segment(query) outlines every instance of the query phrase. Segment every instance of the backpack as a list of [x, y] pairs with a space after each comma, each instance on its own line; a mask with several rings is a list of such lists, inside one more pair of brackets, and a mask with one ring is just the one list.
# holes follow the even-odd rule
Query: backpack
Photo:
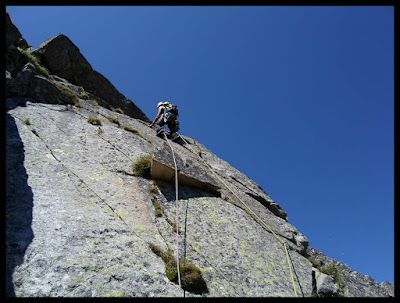
[[177, 105], [173, 104], [169, 102], [166, 102], [163, 104], [166, 108], [167, 112], [171, 113], [176, 116], [179, 116], [178, 108]]

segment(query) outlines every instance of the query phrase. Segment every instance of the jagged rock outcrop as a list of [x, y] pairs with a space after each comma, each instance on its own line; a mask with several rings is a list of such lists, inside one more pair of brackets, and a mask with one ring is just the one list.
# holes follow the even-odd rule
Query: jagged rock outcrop
[[[19, 31], [12, 22], [7, 12], [6, 17], [7, 38], [6, 43], [7, 52], [6, 57], [6, 70], [12, 74], [6, 78], [16, 77], [7, 92], [7, 96], [27, 96], [34, 98], [49, 99], [40, 92], [30, 90], [26, 92], [16, 90], [16, 88], [26, 87], [27, 82], [33, 82], [27, 87], [41, 88], [42, 86], [36, 84], [36, 79], [26, 78], [31, 74], [17, 75], [21, 67], [29, 61], [25, 54], [25, 57], [18, 48], [22, 48], [36, 59], [39, 64], [43, 65], [49, 74], [58, 76], [66, 80], [73, 85], [82, 89], [101, 105], [109, 109], [120, 109], [127, 115], [150, 123], [150, 120], [134, 103], [119, 92], [111, 83], [108, 79], [93, 69], [89, 63], [80, 52], [78, 48], [69, 38], [62, 34], [56, 36], [47, 40], [36, 49], [32, 47], [28, 48], [28, 44], [22, 37]], [[23, 77], [24, 83], [17, 82]]]
[[126, 115], [149, 122], [151, 122], [142, 111], [130, 100], [123, 95], [113, 86], [109, 80], [92, 68], [92, 67], [69, 38], [62, 34], [60, 34], [41, 44], [33, 53], [38, 56], [43, 64], [53, 73], [67, 80], [74, 85], [81, 86], [87, 91], [100, 98], [99, 103], [104, 103], [109, 105], [113, 108], [121, 108]]
[[8, 12], [6, 14], [6, 46], [5, 44], [6, 50], [6, 71], [10, 72], [10, 77], [15, 75], [19, 71], [23, 64], [27, 63], [27, 61], [20, 53], [17, 48], [20, 47], [27, 49], [29, 46], [25, 39], [22, 36], [19, 30], [15, 26], [12, 22]]
[[[221, 297], [228, 296], [245, 296], [290, 297], [295, 296], [288, 259], [283, 245], [277, 236], [287, 244], [297, 296], [366, 296], [377, 297], [394, 296], [393, 283], [379, 284], [367, 276], [354, 272], [346, 265], [331, 259], [309, 245], [307, 238], [288, 222], [286, 213], [258, 184], [218, 157], [194, 139], [183, 136], [188, 143], [180, 144], [172, 143], [179, 170], [179, 200], [175, 203], [175, 187], [172, 179], [174, 167], [169, 145], [147, 126], [146, 119], [133, 107], [130, 116], [121, 104], [126, 100], [115, 91], [109, 95], [93, 83], [89, 85], [90, 77], [104, 77], [94, 72], [75, 46], [63, 35], [56, 36], [37, 49], [27, 49], [28, 45], [10, 21], [7, 25], [7, 62], [6, 169], [6, 275], [7, 295], [21, 297], [159, 297], [177, 297], [183, 295], [182, 289], [168, 278], [164, 261], [153, 249], [176, 251], [176, 230], [179, 238], [179, 255], [189, 260], [200, 269], [208, 289], [199, 293], [185, 291], [186, 297], [203, 296]], [[209, 170], [191, 149], [195, 150], [200, 156], [260, 219], [268, 223], [270, 229], [266, 228]], [[152, 156], [150, 179], [138, 175], [132, 167], [145, 156]], [[28, 50], [38, 62], [32, 62], [17, 47]], [[334, 273], [324, 270], [324, 265], [335, 264]], [[117, 104], [126, 114], [114, 111]], [[176, 223], [176, 206], [179, 218]]]
[[334, 264], [340, 271], [341, 278], [343, 281], [343, 287], [339, 291], [341, 294], [341, 296], [350, 297], [377, 297], [394, 296], [394, 285], [391, 283], [386, 281], [380, 284], [376, 281], [367, 275], [362, 274], [355, 271], [351, 269], [345, 264], [328, 257], [318, 250], [309, 246], [306, 253], [308, 257], [318, 262], [320, 268], [329, 264]]

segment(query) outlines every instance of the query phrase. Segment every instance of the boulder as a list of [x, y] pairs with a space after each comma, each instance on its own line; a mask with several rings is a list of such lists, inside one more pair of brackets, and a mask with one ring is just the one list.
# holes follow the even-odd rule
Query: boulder
[[333, 276], [322, 273], [317, 269], [313, 267], [313, 274], [315, 278], [315, 284], [316, 292], [319, 297], [335, 297], [339, 296], [339, 286], [335, 283], [334, 278]]

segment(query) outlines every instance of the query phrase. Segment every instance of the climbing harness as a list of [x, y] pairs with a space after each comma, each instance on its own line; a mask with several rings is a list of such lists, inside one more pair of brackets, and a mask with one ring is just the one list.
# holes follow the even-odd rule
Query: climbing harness
[[178, 283], [180, 288], [182, 289], [181, 284], [179, 258], [179, 226], [178, 205], [178, 174], [176, 161], [174, 152], [173, 148], [168, 139], [164, 130], [164, 137], [171, 149], [175, 168], [175, 190], [176, 196], [175, 194], [176, 202], [176, 247], [177, 245], [176, 252], [176, 259], [177, 267]]
[[208, 164], [197, 152], [193, 150], [185, 139], [178, 133], [179, 136], [185, 143], [190, 149], [193, 153], [197, 155], [209, 169], [228, 190], [246, 207], [248, 211], [256, 217], [264, 226], [268, 228], [271, 232], [283, 245], [285, 249], [287, 261], [289, 268], [293, 285], [294, 292], [297, 298], [297, 292], [296, 288], [291, 264], [286, 242], [281, 239], [260, 217], [256, 215], [244, 201], [225, 183], [219, 176]]

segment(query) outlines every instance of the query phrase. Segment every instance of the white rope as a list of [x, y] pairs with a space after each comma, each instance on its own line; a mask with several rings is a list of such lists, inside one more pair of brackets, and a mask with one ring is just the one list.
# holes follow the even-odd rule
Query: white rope
[[176, 247], [177, 245], [176, 254], [176, 259], [177, 267], [178, 279], [179, 287], [183, 290], [181, 287], [180, 271], [179, 264], [179, 225], [178, 206], [178, 177], [177, 166], [173, 148], [166, 136], [165, 131], [164, 132], [164, 136], [167, 142], [171, 149], [175, 168], [175, 181], [176, 201]]

